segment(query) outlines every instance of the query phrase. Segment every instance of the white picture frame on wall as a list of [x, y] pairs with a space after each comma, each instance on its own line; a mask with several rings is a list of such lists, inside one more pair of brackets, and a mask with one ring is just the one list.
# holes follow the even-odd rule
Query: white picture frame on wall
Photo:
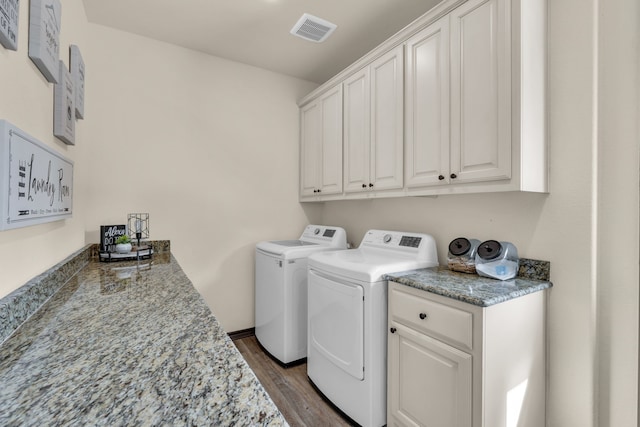
[[23, 227], [71, 218], [73, 211], [73, 161], [65, 157], [7, 121], [0, 119], [0, 231]]
[[85, 82], [85, 66], [79, 47], [75, 45], [70, 45], [70, 62], [71, 76], [73, 81], [75, 93], [75, 117], [79, 119], [84, 119], [84, 104]]
[[54, 87], [54, 127], [53, 131], [54, 135], [68, 145], [75, 145], [75, 93], [73, 79], [64, 62], [60, 59], [59, 64], [59, 81]]
[[61, 4], [59, 0], [30, 0], [29, 41], [28, 55], [49, 83], [58, 83], [59, 57], [59, 50], [60, 46], [59, 39], [61, 24]]
[[19, 0], [0, 0], [0, 43], [7, 49], [17, 51], [18, 41], [19, 11]]

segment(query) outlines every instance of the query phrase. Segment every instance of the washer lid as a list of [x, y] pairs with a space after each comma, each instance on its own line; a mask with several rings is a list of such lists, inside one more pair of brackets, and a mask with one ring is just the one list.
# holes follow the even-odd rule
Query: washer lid
[[302, 241], [304, 240], [281, 240], [279, 241], [271, 241], [270, 243], [283, 246], [286, 247], [297, 247], [304, 246], [317, 245], [317, 243]]
[[[281, 244], [283, 241], [267, 241], [261, 242], [256, 245], [256, 251], [264, 253], [268, 255], [285, 259], [291, 259], [306, 258], [311, 254], [316, 252], [323, 251], [334, 250], [339, 249], [327, 244], [318, 244], [309, 242], [289, 240], [291, 241], [284, 241], [289, 243]], [[300, 244], [292, 243], [294, 242], [300, 242]]]
[[274, 256], [283, 256], [286, 258], [300, 258], [308, 256], [308, 254], [321, 250], [336, 249], [346, 249], [347, 246], [345, 230], [339, 227], [316, 225], [308, 225], [303, 232], [299, 239], [291, 240], [264, 241], [257, 244], [256, 249]]
[[367, 283], [374, 283], [382, 280], [386, 274], [422, 268], [433, 267], [438, 265], [437, 261], [433, 261], [395, 254], [385, 251], [360, 248], [358, 249], [315, 253], [309, 256], [308, 263], [309, 268], [331, 275], [342, 276], [349, 279]]

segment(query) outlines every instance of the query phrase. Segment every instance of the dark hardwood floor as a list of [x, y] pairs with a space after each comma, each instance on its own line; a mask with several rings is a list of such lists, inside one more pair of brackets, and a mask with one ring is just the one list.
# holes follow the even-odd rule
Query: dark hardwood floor
[[260, 346], [254, 336], [233, 340], [236, 346], [256, 375], [291, 427], [333, 426], [351, 426], [350, 421], [345, 417], [329, 402], [324, 399], [316, 390], [309, 380], [306, 373], [306, 363], [286, 368], [270, 357]]

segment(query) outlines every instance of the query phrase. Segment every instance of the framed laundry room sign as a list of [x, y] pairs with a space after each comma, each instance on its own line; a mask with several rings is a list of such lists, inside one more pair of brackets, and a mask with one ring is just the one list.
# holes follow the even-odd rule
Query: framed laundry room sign
[[58, 83], [59, 59], [59, 39], [61, 24], [61, 4], [59, 0], [30, 0], [29, 39], [28, 55], [47, 80], [49, 82], [54, 83]]
[[72, 217], [73, 191], [73, 161], [64, 157], [5, 120], [0, 120], [0, 230], [6, 230], [66, 219]]
[[0, 0], [0, 43], [6, 48], [12, 50], [17, 50], [18, 42], [19, 6], [19, 0]]

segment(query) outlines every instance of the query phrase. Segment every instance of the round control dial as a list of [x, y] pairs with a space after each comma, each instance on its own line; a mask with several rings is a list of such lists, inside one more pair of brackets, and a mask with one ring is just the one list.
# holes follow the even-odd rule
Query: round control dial
[[319, 234], [321, 230], [318, 228], [317, 227], [314, 231], [314, 234], [317, 235]]
[[383, 242], [386, 243], [390, 243], [392, 239], [392, 235], [390, 234], [385, 234], [383, 237]]

